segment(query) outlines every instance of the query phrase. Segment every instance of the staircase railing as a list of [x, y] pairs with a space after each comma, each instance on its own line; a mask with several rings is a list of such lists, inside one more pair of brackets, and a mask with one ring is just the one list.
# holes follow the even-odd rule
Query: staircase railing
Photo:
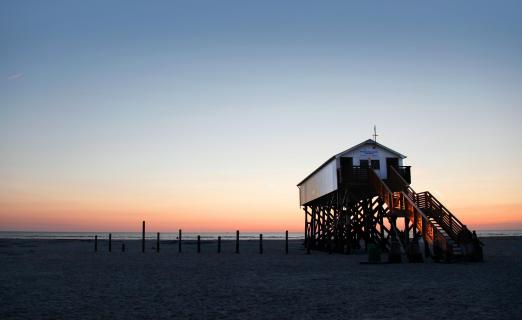
[[[408, 218], [414, 225], [417, 230], [422, 230], [421, 234], [424, 240], [429, 246], [433, 248], [437, 246], [444, 252], [448, 253], [448, 256], [452, 255], [452, 247], [449, 245], [448, 240], [432, 223], [422, 210], [416, 203], [417, 195], [408, 185], [404, 184], [401, 192], [392, 192], [388, 186], [382, 180], [374, 170], [370, 170], [369, 175], [369, 181], [379, 196], [383, 199], [390, 209], [398, 209], [405, 210]], [[391, 173], [400, 177], [400, 175], [392, 168]], [[406, 183], [403, 178], [404, 183]]]
[[429, 192], [425, 191], [426, 192], [417, 193], [418, 202], [420, 208], [429, 210], [430, 214], [445, 230], [453, 239], [458, 240], [461, 235], [462, 235], [464, 230], [467, 230], [467, 227], [454, 215], [436, 198]]
[[[435, 247], [439, 247], [442, 252], [446, 252], [446, 260], [453, 254], [453, 249], [448, 240], [433, 224], [421, 209], [416, 205], [412, 199], [408, 197], [404, 191], [400, 193], [402, 193], [405, 199], [407, 216], [417, 230], [422, 230], [421, 234], [423, 239], [434, 251], [436, 251]], [[437, 255], [437, 252], [433, 253]]]
[[377, 193], [384, 201], [390, 210], [396, 207], [394, 205], [393, 193], [388, 187], [381, 179], [376, 172], [372, 169], [373, 170], [369, 170], [368, 180], [370, 184], [374, 189]]
[[421, 209], [426, 209], [425, 212], [429, 214], [454, 240], [457, 240], [462, 233], [463, 230], [467, 229], [465, 225], [462, 224], [458, 218], [454, 215], [436, 198], [428, 191], [417, 193], [413, 190], [396, 170], [392, 167], [390, 167], [388, 172], [389, 180], [395, 184], [400, 186], [400, 189], [404, 190], [408, 198], [412, 199], [415, 204]]
[[398, 172], [396, 167], [392, 166], [388, 166], [388, 182], [393, 186], [394, 190], [400, 191], [404, 191], [408, 197], [414, 201], [416, 203], [416, 197], [415, 199], [416, 194], [414, 190], [410, 187], [410, 183]]

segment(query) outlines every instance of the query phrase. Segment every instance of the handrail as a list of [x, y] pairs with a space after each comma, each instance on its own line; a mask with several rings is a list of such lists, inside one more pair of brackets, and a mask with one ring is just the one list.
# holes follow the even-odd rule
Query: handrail
[[375, 169], [371, 169], [373, 170], [369, 170], [369, 183], [373, 186], [375, 190], [378, 194], [384, 201], [390, 209], [394, 208], [393, 194], [392, 192], [388, 187], [382, 180], [375, 171]]
[[457, 240], [461, 234], [463, 230], [468, 228], [454, 215], [435, 197], [430, 193], [430, 192], [427, 191], [417, 194], [420, 201], [418, 202], [422, 202], [427, 209], [434, 210], [432, 215], [435, 220], [445, 228], [447, 232], [451, 235], [453, 239]]
[[[405, 188], [407, 197], [413, 200], [416, 205], [422, 207], [421, 202], [425, 206], [430, 209], [434, 207], [443, 213], [440, 217], [435, 215], [433, 216], [439, 224], [447, 229], [446, 231], [450, 233], [453, 239], [457, 239], [462, 230], [466, 228], [464, 224], [454, 215], [435, 197], [428, 191], [417, 193], [410, 187], [402, 176], [391, 165], [389, 168], [389, 179], [394, 183], [398, 183], [400, 188], [401, 187]], [[426, 199], [422, 198], [426, 197]]]
[[[419, 215], [421, 219], [423, 228], [426, 228], [428, 225], [431, 229], [431, 232], [422, 232], [422, 237], [428, 244], [433, 246], [436, 240], [442, 241], [444, 245], [443, 249], [451, 255], [452, 253], [452, 248], [449, 244], [448, 240], [431, 222], [421, 209], [416, 205], [412, 199], [408, 197], [404, 191], [401, 191], [402, 194], [406, 200], [406, 211], [412, 214], [414, 217], [409, 217], [412, 222], [418, 221], [418, 217], [416, 220], [416, 215]], [[429, 233], [433, 233], [433, 238], [429, 236]]]
[[[417, 205], [414, 201], [415, 197], [411, 197], [405, 192], [411, 192], [415, 195], [413, 189], [409, 188], [405, 191], [401, 191], [397, 200], [395, 199], [394, 194], [374, 170], [369, 170], [369, 181], [377, 193], [385, 202], [390, 210], [396, 208], [401, 208], [404, 206], [405, 211], [411, 214], [407, 217], [415, 222], [420, 218], [424, 226], [429, 226], [431, 232], [422, 232], [423, 239], [430, 245], [433, 245], [438, 240], [443, 243], [444, 251], [451, 255], [452, 253], [452, 249], [447, 238], [435, 227], [425, 214]], [[398, 200], [398, 204], [394, 202]], [[429, 234], [433, 234], [432, 238]]]
[[431, 197], [432, 201], [433, 200], [439, 205], [442, 210], [443, 210], [451, 216], [453, 220], [455, 220], [459, 225], [464, 226], [466, 226], [453, 214], [434, 196], [428, 191], [425, 192]]

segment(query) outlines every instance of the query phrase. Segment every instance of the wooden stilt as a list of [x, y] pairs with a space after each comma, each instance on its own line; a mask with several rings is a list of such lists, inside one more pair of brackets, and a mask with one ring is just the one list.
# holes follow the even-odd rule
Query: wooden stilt
[[309, 245], [307, 244], [309, 231], [308, 213], [307, 206], [304, 206], [303, 211], [304, 209], [305, 223], [305, 231], [304, 236], [305, 240], [304, 244], [306, 248]]
[[308, 239], [309, 248], [315, 248], [316, 232], [316, 207], [312, 207], [311, 210], [311, 223], [312, 227], [311, 230], [311, 234], [309, 238]]

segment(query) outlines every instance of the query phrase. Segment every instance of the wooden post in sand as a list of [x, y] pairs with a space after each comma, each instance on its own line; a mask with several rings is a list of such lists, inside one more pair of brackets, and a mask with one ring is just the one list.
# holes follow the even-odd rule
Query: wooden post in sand
[[286, 230], [285, 235], [285, 254], [288, 254], [288, 230]]
[[125, 243], [122, 243], [121, 250], [123, 252], [125, 252]]
[[236, 249], [235, 253], [238, 254], [239, 254], [239, 230], [237, 230], [236, 233]]
[[97, 235], [95, 235], [94, 242], [94, 251], [97, 252], [98, 246], [97, 239]]
[[145, 221], [142, 221], [142, 252], [145, 252]]
[[182, 242], [182, 230], [180, 229], [179, 228], [178, 244], [178, 252], [181, 253], [182, 251], [181, 240]]
[[157, 253], [159, 253], [160, 249], [160, 234], [158, 231], [157, 235], [156, 250]]
[[200, 236], [199, 234], [197, 237], [197, 253], [200, 253], [201, 251]]
[[221, 251], [221, 236], [218, 236], [218, 240], [217, 253], [220, 253]]
[[263, 241], [262, 243], [263, 238], [262, 234], [260, 234], [259, 239], [260, 240], [259, 247], [259, 253], [262, 254], [263, 254]]
[[142, 221], [141, 224], [141, 252], [145, 252], [145, 221]]
[[112, 250], [112, 237], [110, 233], [109, 236], [109, 242], [108, 251], [111, 252]]

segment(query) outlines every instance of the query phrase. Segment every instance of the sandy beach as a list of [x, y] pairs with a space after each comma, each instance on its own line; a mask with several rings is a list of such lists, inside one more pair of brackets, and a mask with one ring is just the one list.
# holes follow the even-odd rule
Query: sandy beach
[[161, 242], [161, 253], [155, 253], [155, 240], [147, 241], [147, 251], [141, 254], [141, 241], [125, 241], [127, 252], [121, 252], [121, 241], [113, 240], [113, 252], [107, 252], [107, 242], [100, 240], [98, 253], [93, 252], [93, 241], [67, 240], [0, 240], [0, 319], [278, 319], [518, 319], [522, 313], [522, 237], [505, 237], [501, 238], [483, 238], [486, 262], [445, 264], [428, 261], [422, 264], [372, 265], [359, 264], [367, 258], [364, 254], [349, 255], [327, 254], [313, 251], [311, 255], [306, 255], [301, 241], [290, 241], [290, 254], [284, 255], [284, 241], [264, 241], [264, 255], [259, 255], [258, 241], [241, 241], [240, 254], [234, 254], [234, 241], [224, 241], [221, 254], [216, 254], [216, 242], [203, 242], [201, 254], [196, 253], [195, 241], [184, 242], [182, 254], [177, 253], [177, 243], [170, 241]]

